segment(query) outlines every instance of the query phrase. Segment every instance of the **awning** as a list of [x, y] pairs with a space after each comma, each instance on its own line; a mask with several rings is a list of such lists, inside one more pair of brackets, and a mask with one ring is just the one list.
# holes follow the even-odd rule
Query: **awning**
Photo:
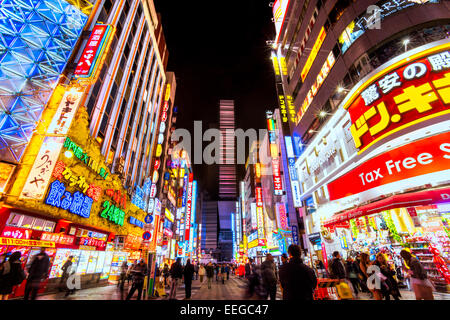
[[359, 207], [340, 213], [325, 221], [324, 227], [328, 227], [356, 218], [380, 212], [386, 210], [404, 207], [418, 206], [434, 204], [446, 201], [450, 201], [450, 188], [443, 188], [441, 189], [426, 190], [424, 191], [407, 193], [396, 195]]

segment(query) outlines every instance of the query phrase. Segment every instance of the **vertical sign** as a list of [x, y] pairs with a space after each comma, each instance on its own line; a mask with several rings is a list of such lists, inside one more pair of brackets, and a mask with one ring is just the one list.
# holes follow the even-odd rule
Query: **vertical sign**
[[63, 135], [67, 134], [73, 119], [77, 110], [83, 93], [78, 91], [74, 88], [70, 89], [71, 90], [66, 91], [53, 119], [47, 131], [48, 134], [59, 134]]
[[107, 33], [108, 25], [96, 24], [94, 28], [89, 39], [74, 73], [75, 76], [82, 77], [88, 77], [91, 75], [94, 68], [96, 59], [98, 59], [99, 50], [104, 43], [103, 42], [105, 34]]
[[192, 200], [192, 191], [193, 177], [193, 173], [189, 173], [189, 182], [187, 200], [186, 208], [185, 227], [185, 240], [189, 242], [189, 237], [191, 220]]
[[36, 158], [20, 195], [18, 199], [32, 199], [39, 200], [43, 199], [45, 191], [47, 187], [64, 142], [64, 137], [46, 137], [42, 145]]

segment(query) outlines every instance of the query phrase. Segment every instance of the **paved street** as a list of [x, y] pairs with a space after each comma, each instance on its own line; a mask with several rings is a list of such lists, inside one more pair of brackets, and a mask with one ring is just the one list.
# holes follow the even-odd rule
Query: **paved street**
[[[194, 280], [192, 284], [192, 300], [245, 300], [245, 295], [246, 281], [234, 276], [230, 276], [230, 279], [225, 281], [225, 285], [220, 282], [213, 281], [211, 289], [208, 289], [207, 282], [206, 277], [201, 284], [199, 280]], [[124, 300], [130, 288], [126, 285], [122, 293], [114, 284], [109, 286], [79, 290], [75, 294], [64, 297], [65, 293], [61, 293], [39, 296], [38, 300]], [[176, 300], [182, 300], [185, 298], [185, 293], [184, 284], [180, 284], [177, 290]], [[406, 290], [401, 290], [402, 300], [415, 300], [414, 293]], [[435, 292], [434, 296], [436, 300], [450, 300], [450, 294], [444, 294]], [[357, 300], [371, 300], [369, 294], [360, 293]], [[277, 291], [277, 301], [282, 299], [281, 290]], [[168, 296], [156, 298], [162, 300], [168, 299]], [[166, 294], [169, 294], [171, 288], [167, 287]], [[132, 300], [136, 299], [136, 293]]]

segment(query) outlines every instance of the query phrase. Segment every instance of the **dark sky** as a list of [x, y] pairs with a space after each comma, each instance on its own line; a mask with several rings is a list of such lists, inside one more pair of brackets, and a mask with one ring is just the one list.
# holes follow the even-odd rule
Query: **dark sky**
[[[193, 122], [197, 120], [203, 121], [203, 130], [207, 130], [210, 123], [218, 123], [218, 104], [220, 99], [235, 99], [236, 117], [236, 126], [245, 130], [249, 128], [266, 128], [265, 110], [274, 109], [277, 105], [274, 75], [270, 54], [270, 48], [265, 42], [274, 38], [274, 26], [272, 22], [272, 9], [269, 5], [270, 1], [258, 0], [241, 0], [237, 1], [221, 0], [199, 0], [195, 1], [173, 0], [154, 0], [156, 9], [162, 16], [162, 22], [169, 53], [168, 71], [174, 71], [177, 79], [177, 88], [175, 104], [178, 108], [177, 128], [185, 128], [193, 133]], [[201, 186], [207, 189], [214, 197], [217, 193], [217, 168], [204, 165], [195, 165], [194, 173]], [[243, 167], [238, 166], [238, 178], [243, 179]]]

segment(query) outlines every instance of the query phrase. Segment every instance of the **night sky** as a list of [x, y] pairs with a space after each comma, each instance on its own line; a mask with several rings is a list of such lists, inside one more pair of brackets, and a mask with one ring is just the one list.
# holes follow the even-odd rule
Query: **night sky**
[[[274, 38], [275, 31], [272, 16], [272, 9], [269, 5], [270, 1], [252, 0], [231, 1], [227, 0], [203, 0], [193, 1], [171, 0], [154, 0], [156, 9], [162, 16], [163, 29], [169, 52], [168, 70], [176, 73], [177, 85], [175, 104], [178, 108], [177, 128], [185, 128], [193, 133], [193, 121], [203, 120], [203, 130], [207, 130], [210, 123], [219, 123], [218, 107], [220, 99], [235, 99], [236, 117], [236, 127], [244, 129], [253, 128], [257, 129], [266, 127], [265, 110], [274, 109], [277, 105], [274, 74], [270, 55], [271, 49], [265, 42]], [[218, 179], [216, 166], [195, 165], [194, 173], [202, 188], [207, 190], [215, 199], [218, 191]], [[238, 178], [242, 180], [244, 172], [243, 166], [238, 166]]]

